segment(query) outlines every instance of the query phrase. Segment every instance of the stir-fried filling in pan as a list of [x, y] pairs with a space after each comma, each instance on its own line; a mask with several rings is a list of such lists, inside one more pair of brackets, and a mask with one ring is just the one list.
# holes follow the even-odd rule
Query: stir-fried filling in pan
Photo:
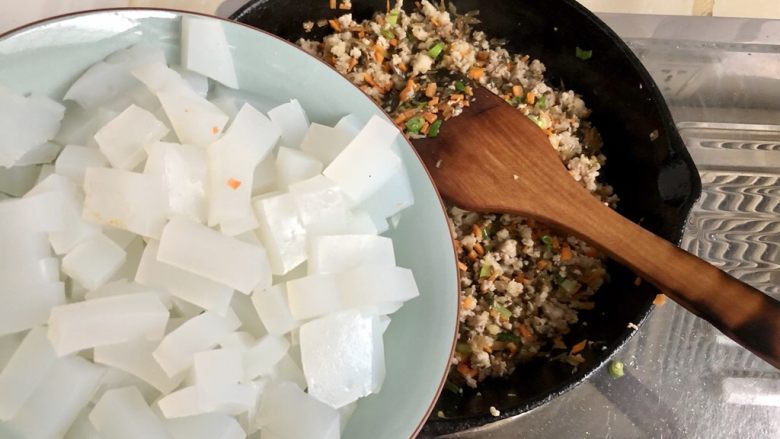
[[[545, 65], [525, 55], [508, 52], [503, 43], [472, 27], [479, 23], [478, 11], [459, 15], [452, 6], [436, 5], [424, 0], [408, 15], [399, 7], [375, 14], [372, 20], [356, 22], [349, 13], [328, 22], [333, 32], [321, 41], [299, 40], [301, 47], [326, 60], [384, 108], [409, 138], [435, 137], [443, 129], [458, 130], [458, 123], [441, 123], [459, 115], [470, 102], [475, 85], [487, 87], [529, 117], [549, 136], [550, 142], [574, 179], [607, 204], [613, 205], [618, 201], [611, 187], [597, 180], [606, 158], [601, 153], [602, 141], [596, 129], [586, 120], [590, 112], [575, 91], [554, 88], [544, 81]], [[513, 372], [517, 364], [541, 355], [564, 360], [575, 366], [584, 361], [585, 340], [567, 347], [562, 338], [578, 320], [578, 310], [593, 309], [592, 296], [605, 280], [604, 256], [586, 243], [574, 237], [562, 235], [537, 222], [510, 215], [479, 214], [452, 207], [448, 208], [454, 240], [458, 252], [462, 286], [461, 328], [450, 379], [474, 387], [484, 378], [505, 376]]]

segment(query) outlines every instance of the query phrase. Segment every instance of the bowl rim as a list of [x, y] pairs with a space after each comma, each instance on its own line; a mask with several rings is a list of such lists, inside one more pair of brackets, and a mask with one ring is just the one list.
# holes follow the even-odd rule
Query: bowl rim
[[[272, 38], [289, 46], [326, 67], [341, 77], [344, 83], [358, 91], [391, 122], [392, 120], [389, 114], [369, 96], [337, 71], [334, 67], [319, 58], [308, 53], [293, 43], [279, 36], [236, 20], [203, 13], [172, 8], [136, 7], [114, 7], [110, 8], [94, 8], [54, 15], [17, 26], [0, 33], [0, 43], [18, 33], [38, 27], [43, 24], [57, 22], [85, 15], [97, 15], [107, 13], [144, 12], [142, 11], [172, 13], [181, 16], [187, 15], [211, 19], [248, 29]], [[455, 280], [457, 297], [456, 304], [455, 325], [446, 364], [441, 378], [431, 401], [421, 419], [417, 423], [409, 439], [419, 435], [429, 418], [438, 400], [447, 380], [459, 333], [459, 318], [461, 306], [460, 297], [461, 290], [460, 281], [460, 275], [457, 265], [457, 254], [453, 243], [451, 247], [452, 255], [452, 262], [456, 276]], [[435, 193], [439, 208], [446, 222], [449, 223], [446, 207], [429, 171], [408, 138], [398, 130], [401, 137], [423, 169], [427, 179]]]

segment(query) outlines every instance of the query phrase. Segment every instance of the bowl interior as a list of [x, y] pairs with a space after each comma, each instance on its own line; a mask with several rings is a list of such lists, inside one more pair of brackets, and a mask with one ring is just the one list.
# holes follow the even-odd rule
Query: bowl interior
[[[457, 271], [449, 230], [441, 202], [428, 175], [408, 143], [400, 137], [397, 143], [410, 176], [415, 198], [415, 206], [405, 211], [397, 228], [387, 234], [394, 240], [398, 264], [413, 269], [421, 294], [392, 316], [392, 322], [385, 337], [387, 376], [381, 393], [361, 401], [344, 434], [346, 438], [392, 438], [409, 437], [420, 427], [436, 398], [447, 370], [456, 331], [458, 302]], [[15, 31], [0, 38], [0, 84], [22, 93], [39, 92], [60, 100], [69, 85], [88, 67], [114, 51], [139, 42], [158, 44], [166, 49], [169, 62], [177, 63], [179, 56], [179, 32], [182, 13], [156, 10], [114, 10], [77, 14], [43, 22]], [[280, 39], [239, 24], [224, 22], [228, 41], [232, 47], [241, 88], [267, 98], [271, 102], [283, 102], [296, 97], [306, 109], [312, 121], [332, 125], [345, 114], [354, 113], [365, 122], [373, 115], [384, 115], [366, 96], [328, 66]]]
[[[550, 85], [574, 90], [583, 95], [586, 103], [593, 111], [592, 120], [604, 139], [607, 161], [603, 179], [613, 186], [621, 199], [618, 211], [669, 241], [678, 242], [690, 208], [701, 192], [698, 173], [677, 132], [661, 95], [649, 75], [627, 46], [597, 18], [572, 0], [486, 2], [475, 0], [448, 0], [461, 12], [479, 10], [480, 24], [476, 27], [492, 37], [505, 39], [510, 50], [537, 58], [547, 66], [546, 77]], [[527, 411], [572, 388], [605, 362], [635, 332], [627, 327], [628, 323], [640, 324], [651, 308], [657, 290], [648, 283], [634, 285], [635, 273], [611, 262], [608, 271], [610, 278], [595, 297], [596, 309], [579, 313], [580, 322], [564, 340], [570, 346], [584, 339], [596, 342], [586, 353], [586, 362], [575, 371], [567, 364], [540, 358], [520, 366], [509, 378], [485, 381], [478, 392], [467, 390], [462, 397], [445, 390], [435, 410], [444, 412], [446, 419], [432, 417], [425, 431], [432, 433], [446, 433], [480, 425]], [[292, 41], [302, 37], [316, 39], [332, 31], [326, 26], [305, 34], [301, 22], [341, 15], [344, 11], [330, 10], [326, 1], [302, 0], [289, 5], [282, 0], [257, 0], [249, 3], [231, 18], [271, 32]], [[351, 12], [358, 21], [386, 8], [385, 0], [366, 0], [354, 3]], [[583, 60], [576, 56], [576, 47], [593, 51], [593, 59]], [[500, 418], [492, 417], [488, 411], [492, 405], [501, 410]], [[408, 11], [414, 2], [404, 2]]]

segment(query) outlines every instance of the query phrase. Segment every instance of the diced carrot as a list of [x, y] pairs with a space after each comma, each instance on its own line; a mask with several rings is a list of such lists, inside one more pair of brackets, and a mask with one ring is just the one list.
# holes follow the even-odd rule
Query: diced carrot
[[219, 131], [219, 127], [215, 126], [214, 125], [211, 129], [212, 134], [216, 135]]
[[400, 71], [405, 72], [409, 69], [405, 63], [400, 63], [398, 67]]
[[489, 52], [487, 51], [480, 51], [476, 54], [476, 58], [481, 61], [487, 61], [489, 58]]
[[384, 57], [384, 50], [379, 44], [375, 44], [373, 48], [374, 58], [376, 62], [380, 63], [383, 61]]
[[472, 235], [477, 238], [480, 238], [482, 235], [482, 231], [480, 227], [476, 224], [473, 224], [471, 230]]
[[470, 367], [464, 362], [460, 362], [457, 366], [457, 369], [459, 373], [465, 377], [474, 378], [477, 374], [477, 370]]
[[434, 114], [430, 112], [425, 112], [423, 113], [423, 117], [428, 123], [432, 123], [436, 121], [437, 120], [437, 116]]
[[434, 28], [436, 28], [440, 26], [440, 24], [436, 18], [434, 17], [430, 17], [430, 20]]
[[522, 87], [519, 85], [514, 85], [512, 88], [512, 92], [515, 97], [521, 96], [522, 92]]
[[431, 125], [429, 122], [425, 121], [421, 129], [420, 128], [420, 133], [424, 135], [427, 135]]
[[475, 243], [474, 246], [474, 250], [481, 256], [483, 256], [485, 254], [485, 250], [483, 246], [479, 243]]
[[439, 97], [437, 96], [435, 96], [429, 100], [428, 105], [430, 107], [435, 107], [439, 102]]
[[477, 80], [481, 78], [484, 75], [485, 69], [480, 67], [473, 67], [468, 71], [468, 76], [470, 79]]
[[394, 39], [389, 40], [389, 44], [394, 47], [397, 47], [398, 41], [396, 38], [392, 38]]
[[654, 305], [659, 306], [664, 305], [666, 302], [666, 295], [662, 294], [657, 294], [653, 302]]
[[357, 63], [357, 59], [355, 59], [354, 57], [350, 59], [350, 62], [349, 62], [347, 71], [349, 72], [354, 68]]
[[437, 86], [435, 82], [431, 82], [427, 84], [425, 91], [425, 95], [429, 98], [430, 98], [434, 97], [437, 89]]
[[337, 0], [329, 0], [329, 5], [330, 9], [336, 9], [337, 5]]
[[235, 190], [237, 190], [241, 185], [241, 181], [237, 180], [233, 178], [230, 178], [227, 182], [228, 186]]
[[521, 61], [525, 62], [529, 60], [530, 58], [530, 56], [528, 55], [524, 55], [521, 59]]
[[570, 351], [570, 355], [574, 355], [579, 353], [583, 351], [587, 344], [587, 339], [585, 339], [580, 342], [574, 345]]
[[331, 27], [337, 32], [341, 32], [341, 27], [340, 23], [336, 20], [334, 19], [332, 19], [328, 21]]
[[370, 85], [374, 87], [378, 86], [377, 85], [377, 84], [374, 80], [373, 76], [369, 74], [364, 74], [364, 81]]
[[570, 261], [572, 258], [572, 252], [569, 246], [568, 245], [564, 245], [561, 250], [560, 256], [562, 261]]
[[532, 92], [528, 92], [526, 95], [526, 102], [530, 105], [534, 105], [534, 104], [536, 100], [536, 95]]
[[468, 253], [467, 257], [472, 261], [476, 261], [478, 257], [476, 251], [472, 250]]
[[552, 239], [551, 247], [556, 250], [560, 248], [560, 241], [558, 237], [557, 236], [553, 236]]
[[454, 94], [450, 95], [450, 100], [454, 101], [455, 102], [459, 102], [463, 100], [464, 99], [464, 95], [462, 94]]
[[525, 324], [521, 323], [519, 323], [516, 327], [521, 336], [524, 340], [531, 341], [534, 339], [533, 333], [531, 331]]
[[469, 310], [473, 309], [476, 305], [476, 301], [473, 296], [465, 296], [462, 302], [462, 307], [467, 310]]
[[515, 281], [519, 283], [523, 283], [529, 280], [521, 273], [518, 273], [514, 278]]
[[642, 278], [637, 276], [634, 280], [634, 282], [633, 282], [635, 286], [640, 286], [642, 282]]
[[415, 82], [411, 79], [409, 79], [406, 84], [404, 88], [401, 92], [399, 97], [402, 102], [409, 100], [414, 92], [415, 86], [416, 86]]
[[460, 270], [465, 272], [465, 271], [469, 270], [468, 269], [467, 265], [460, 261], [458, 261], [457, 265]]
[[591, 247], [590, 247], [586, 249], [585, 254], [590, 257], [597, 257], [598, 255], [598, 254], [597, 250]]
[[537, 264], [537, 268], [540, 270], [542, 270], [546, 268], [549, 264], [550, 263], [546, 260], [540, 260]]

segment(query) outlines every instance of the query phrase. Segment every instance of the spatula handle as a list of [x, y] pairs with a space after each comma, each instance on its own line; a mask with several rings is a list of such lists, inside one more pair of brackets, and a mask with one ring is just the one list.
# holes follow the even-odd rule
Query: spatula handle
[[[756, 289], [736, 279], [706, 262], [677, 247], [637, 225], [590, 197], [591, 201], [583, 199], [576, 222], [560, 223], [553, 217], [548, 218], [548, 222], [582, 237], [619, 262], [632, 269], [641, 277], [657, 286], [661, 291], [693, 313], [709, 322], [723, 333], [780, 370], [780, 303]], [[558, 218], [565, 218], [562, 213]]]

